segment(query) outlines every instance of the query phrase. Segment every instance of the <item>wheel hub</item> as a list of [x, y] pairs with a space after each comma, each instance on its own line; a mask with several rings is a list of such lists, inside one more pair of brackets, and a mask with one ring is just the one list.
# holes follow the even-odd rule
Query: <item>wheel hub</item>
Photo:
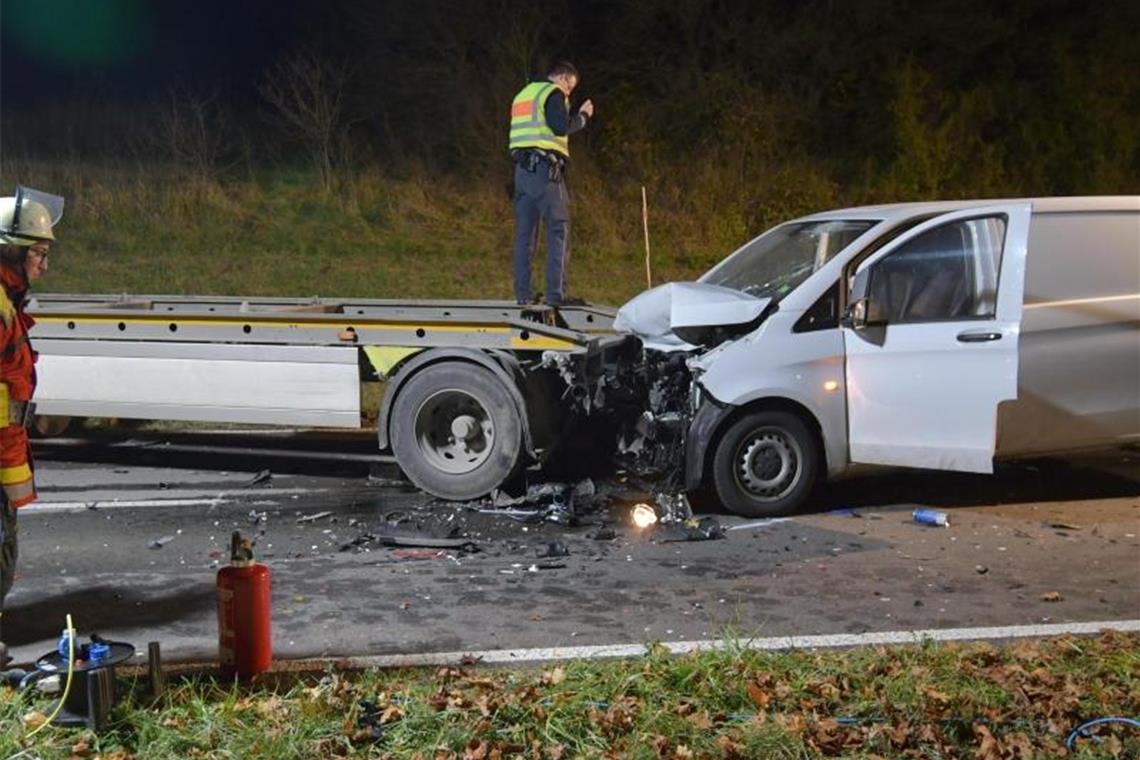
[[451, 389], [437, 392], [425, 399], [416, 412], [415, 423], [416, 443], [424, 459], [434, 467], [450, 474], [464, 474], [475, 470], [487, 460], [493, 448], [495, 431], [490, 412], [477, 398], [463, 390]]
[[739, 481], [747, 492], [762, 500], [775, 500], [781, 498], [795, 486], [800, 476], [800, 453], [797, 446], [780, 430], [760, 430], [749, 438], [740, 449], [736, 470]]

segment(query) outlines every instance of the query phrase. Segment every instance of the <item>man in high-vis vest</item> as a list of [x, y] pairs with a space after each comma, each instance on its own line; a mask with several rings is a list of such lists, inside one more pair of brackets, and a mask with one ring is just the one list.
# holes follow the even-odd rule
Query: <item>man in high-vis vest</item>
[[48, 252], [54, 237], [52, 229], [62, 215], [63, 198], [19, 187], [14, 197], [0, 198], [0, 350], [0, 683], [14, 681], [22, 673], [6, 670], [9, 652], [3, 642], [4, 600], [13, 583], [17, 556], [17, 509], [36, 500], [36, 494], [27, 429], [34, 407], [31, 401], [36, 382], [35, 368], [36, 355], [29, 342], [28, 333], [35, 321], [25, 311], [30, 283], [46, 273]]
[[509, 150], [515, 164], [514, 195], [515, 230], [512, 254], [515, 298], [519, 304], [533, 303], [534, 299], [531, 283], [531, 261], [540, 219], [545, 223], [547, 235], [546, 302], [554, 307], [566, 303], [566, 271], [570, 218], [565, 178], [569, 156], [569, 135], [583, 129], [595, 111], [591, 100], [584, 101], [572, 117], [569, 112], [569, 96], [580, 81], [577, 69], [566, 61], [552, 66], [546, 77], [533, 79], [516, 95], [512, 103], [509, 137]]

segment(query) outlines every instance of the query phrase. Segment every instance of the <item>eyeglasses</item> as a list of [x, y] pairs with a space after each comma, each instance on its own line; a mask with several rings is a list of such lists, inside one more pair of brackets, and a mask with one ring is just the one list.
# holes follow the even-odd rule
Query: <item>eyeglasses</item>
[[42, 260], [46, 259], [49, 255], [49, 249], [45, 248], [30, 248], [28, 253], [37, 257]]

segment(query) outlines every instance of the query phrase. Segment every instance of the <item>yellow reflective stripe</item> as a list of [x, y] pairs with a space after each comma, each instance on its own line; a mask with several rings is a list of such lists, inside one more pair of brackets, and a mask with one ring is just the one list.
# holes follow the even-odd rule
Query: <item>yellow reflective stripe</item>
[[557, 338], [542, 336], [536, 336], [532, 334], [528, 338], [516, 337], [512, 337], [511, 342], [511, 348], [519, 350], [572, 350], [579, 347], [572, 342]]
[[0, 484], [7, 485], [31, 480], [33, 476], [29, 465], [25, 463], [17, 466], [0, 468]]
[[405, 359], [424, 350], [420, 348], [397, 346], [365, 346], [363, 350], [370, 363], [379, 376], [386, 378], [394, 367]]
[[206, 327], [219, 326], [258, 326], [267, 328], [344, 330], [351, 326], [358, 332], [366, 329], [415, 331], [421, 329], [427, 332], [463, 332], [504, 333], [511, 328], [477, 323], [438, 324], [413, 322], [371, 321], [366, 316], [350, 323], [340, 322], [290, 321], [286, 318], [267, 318], [263, 316], [242, 320], [236, 320], [223, 316], [215, 319], [205, 318], [187, 319], [160, 314], [125, 318], [120, 316], [97, 316], [84, 314], [67, 316], [36, 316], [37, 323], [65, 324], [70, 323], [116, 324], [121, 322], [127, 325], [156, 323]]

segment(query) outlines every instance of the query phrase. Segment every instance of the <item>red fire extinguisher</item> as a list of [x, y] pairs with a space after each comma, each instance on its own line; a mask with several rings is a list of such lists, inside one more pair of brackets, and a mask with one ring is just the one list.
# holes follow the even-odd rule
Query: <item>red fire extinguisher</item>
[[217, 599], [219, 642], [219, 656], [223, 678], [231, 679], [235, 677], [248, 678], [269, 669], [272, 659], [271, 622], [271, 581], [269, 568], [254, 561], [250, 541], [244, 540], [236, 530], [231, 539], [231, 564], [220, 569], [217, 574]]

